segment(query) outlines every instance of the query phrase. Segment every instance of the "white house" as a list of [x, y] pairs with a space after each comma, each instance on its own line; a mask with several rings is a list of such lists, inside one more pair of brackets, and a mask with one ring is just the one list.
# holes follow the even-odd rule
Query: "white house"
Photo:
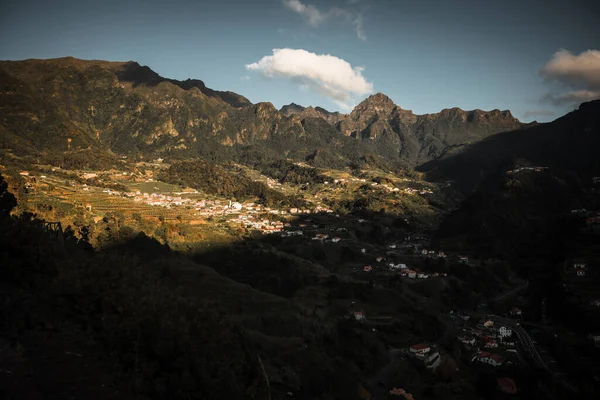
[[366, 316], [365, 316], [364, 312], [360, 311], [355, 311], [353, 314], [356, 321], [362, 321], [366, 320]]
[[503, 338], [508, 337], [512, 335], [512, 330], [510, 327], [504, 326], [500, 326], [498, 330], [498, 332], [501, 338]]

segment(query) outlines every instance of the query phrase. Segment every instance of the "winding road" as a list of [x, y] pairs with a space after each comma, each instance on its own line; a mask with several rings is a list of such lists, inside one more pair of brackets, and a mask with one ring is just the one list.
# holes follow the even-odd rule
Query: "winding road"
[[554, 372], [550, 369], [541, 357], [534, 344], [533, 341], [529, 335], [516, 321], [509, 319], [493, 315], [488, 318], [496, 323], [508, 326], [510, 326], [517, 336], [519, 341], [534, 363], [541, 369], [548, 373], [556, 382], [569, 391], [576, 392], [575, 388], [563, 380]]

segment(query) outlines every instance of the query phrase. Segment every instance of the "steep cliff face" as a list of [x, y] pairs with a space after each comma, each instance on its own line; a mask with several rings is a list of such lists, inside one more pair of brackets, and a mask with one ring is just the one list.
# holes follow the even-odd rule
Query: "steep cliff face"
[[378, 154], [390, 159], [399, 159], [407, 162], [411, 165], [417, 165], [439, 157], [455, 147], [475, 142], [496, 133], [518, 129], [524, 126], [507, 111], [493, 110], [488, 112], [479, 110], [465, 111], [458, 108], [445, 109], [438, 113], [421, 115], [416, 115], [410, 110], [406, 110], [397, 105], [387, 96], [379, 92], [369, 97], [355, 107], [350, 114], [337, 114], [333, 117], [311, 107], [306, 108], [293, 104], [282, 108], [282, 112], [301, 117], [320, 117], [331, 123], [343, 135], [365, 142], [366, 146]]

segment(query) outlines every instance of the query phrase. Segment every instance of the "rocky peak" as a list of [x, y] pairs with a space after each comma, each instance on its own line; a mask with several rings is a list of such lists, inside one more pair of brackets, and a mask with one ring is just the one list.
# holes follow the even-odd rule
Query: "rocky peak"
[[290, 103], [292, 104], [285, 105], [281, 107], [280, 112], [285, 115], [288, 116], [295, 114], [298, 114], [306, 109], [302, 106], [295, 103]]
[[357, 105], [350, 114], [352, 120], [369, 120], [376, 115], [385, 117], [386, 119], [390, 118], [391, 114], [399, 107], [387, 96], [381, 93], [373, 94]]

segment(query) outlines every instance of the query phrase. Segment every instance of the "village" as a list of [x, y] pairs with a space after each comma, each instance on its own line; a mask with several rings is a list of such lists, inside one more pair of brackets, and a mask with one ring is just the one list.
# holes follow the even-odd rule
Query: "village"
[[[311, 205], [304, 208], [280, 208], [268, 207], [255, 201], [237, 201], [203, 193], [195, 189], [167, 185], [147, 175], [139, 176], [130, 184], [132, 173], [116, 171], [110, 175], [110, 181], [126, 185], [128, 191], [93, 185], [99, 177], [99, 173], [80, 171], [76, 172], [79, 181], [55, 175], [50, 171], [34, 173], [22, 170], [21, 174], [35, 201], [40, 195], [52, 195], [67, 202], [78, 205], [88, 213], [100, 216], [109, 211], [136, 212], [147, 215], [163, 215], [168, 218], [192, 221], [199, 219], [224, 227], [240, 228], [284, 241], [302, 241], [305, 246], [336, 246], [340, 248], [353, 248], [359, 256], [339, 267], [337, 271], [359, 282], [385, 282], [399, 278], [408, 285], [452, 278], [446, 269], [437, 269], [437, 265], [453, 263], [479, 269], [483, 262], [472, 255], [445, 250], [433, 247], [429, 232], [414, 230], [385, 243], [364, 242], [356, 237], [356, 230], [368, 230], [373, 221], [364, 218], [347, 216], [343, 218], [319, 200], [323, 195], [317, 191], [310, 197]], [[529, 337], [520, 332], [518, 326], [525, 313], [515, 305], [500, 316], [492, 314], [486, 304], [482, 304], [476, 311], [454, 309], [439, 318], [448, 320], [455, 340], [462, 350], [458, 362], [473, 368], [486, 368], [496, 371], [498, 391], [514, 395], [519, 389], [511, 376], [512, 369], [537, 352]], [[452, 358], [439, 343], [425, 341], [395, 351], [397, 356], [433, 374], [440, 368], [447, 368], [447, 361]], [[348, 307], [348, 317], [362, 327], [366, 327], [375, 334], [391, 320], [385, 315], [368, 311], [368, 307], [354, 303]], [[427, 195], [435, 192], [429, 188], [400, 188], [373, 182], [368, 185], [373, 189], [409, 195]], [[587, 280], [590, 269], [585, 258], [571, 263], [567, 271], [570, 280]], [[593, 229], [598, 223], [598, 213], [584, 208], [577, 208], [570, 211], [574, 217], [585, 218], [587, 229]], [[324, 187], [344, 186], [352, 182], [359, 185], [367, 183], [366, 178], [337, 178], [323, 182]], [[407, 388], [389, 387], [383, 378], [386, 394], [413, 399]], [[268, 178], [263, 181], [271, 188], [287, 191], [293, 190], [274, 179]], [[586, 301], [590, 308], [600, 309], [600, 296], [589, 295]], [[590, 332], [589, 339], [600, 348], [600, 333]], [[371, 386], [368, 393], [378, 392]], [[513, 288], [506, 288], [507, 293], [513, 292]]]

